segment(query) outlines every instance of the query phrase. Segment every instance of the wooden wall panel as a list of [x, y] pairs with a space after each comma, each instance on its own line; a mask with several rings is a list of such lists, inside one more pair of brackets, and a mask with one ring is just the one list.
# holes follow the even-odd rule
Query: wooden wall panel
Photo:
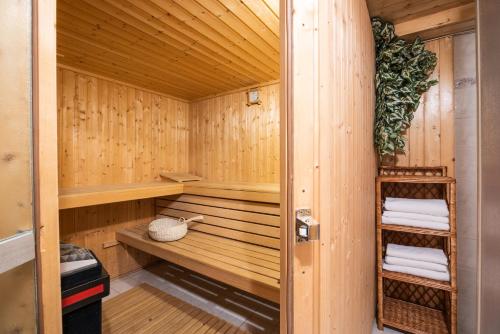
[[[58, 109], [59, 183], [61, 188], [69, 188], [93, 185], [150, 182], [160, 179], [159, 174], [160, 170], [175, 172], [188, 172], [189, 106], [187, 102], [104, 78], [66, 68], [60, 67], [58, 71]], [[60, 211], [60, 232], [61, 240], [74, 243], [92, 249], [101, 260], [112, 277], [126, 273], [150, 262], [153, 257], [115, 243], [115, 230], [153, 220], [154, 216], [153, 200], [141, 200], [64, 210]]]
[[154, 199], [147, 199], [143, 200], [132, 201], [62, 210], [60, 212], [60, 227], [61, 241], [82, 246], [93, 250], [111, 276], [115, 277], [137, 269], [151, 262], [154, 257], [116, 242], [115, 232], [121, 229], [149, 222], [155, 217], [154, 208]]
[[159, 171], [164, 170], [174, 172], [188, 172], [189, 106], [186, 101], [172, 98], [102, 78], [64, 68], [58, 68], [58, 77], [59, 184], [61, 189], [91, 185], [147, 182], [159, 180]]
[[[320, 116], [320, 159], [319, 194], [316, 200], [319, 204], [319, 221], [328, 224], [327, 228], [322, 228], [321, 247], [321, 287], [319, 293], [321, 297], [321, 322], [320, 333], [370, 333], [374, 316], [375, 289], [374, 278], [375, 255], [374, 250], [375, 239], [373, 215], [375, 204], [374, 192], [376, 169], [376, 158], [373, 146], [373, 125], [375, 102], [375, 89], [373, 79], [375, 75], [374, 44], [369, 16], [364, 0], [335, 0], [333, 6], [320, 5], [321, 23], [335, 22], [328, 31], [320, 35], [320, 43], [324, 43], [326, 49], [321, 57], [320, 69], [331, 68], [330, 73], [322, 69], [320, 73], [321, 93], [320, 98], [324, 107]], [[321, 177], [321, 170], [329, 176]], [[333, 20], [329, 17], [328, 12], [334, 16]], [[328, 148], [329, 141], [333, 146]]]
[[279, 133], [279, 83], [274, 83], [260, 88], [262, 105], [246, 106], [247, 100], [246, 91], [239, 91], [196, 101], [191, 103], [190, 118], [190, 171], [210, 181], [241, 182], [279, 183], [279, 158], [280, 154]]
[[[454, 114], [454, 87], [453, 64], [453, 37], [447, 37], [427, 42], [426, 48], [436, 53], [438, 58], [438, 63], [431, 78], [439, 80], [439, 84], [430, 88], [428, 92], [423, 95], [420, 105], [414, 116], [411, 126], [406, 133], [407, 143], [404, 154], [396, 154], [395, 165], [400, 166], [448, 166], [448, 175], [455, 176], [455, 137]], [[384, 163], [392, 164], [395, 159], [386, 159]]]

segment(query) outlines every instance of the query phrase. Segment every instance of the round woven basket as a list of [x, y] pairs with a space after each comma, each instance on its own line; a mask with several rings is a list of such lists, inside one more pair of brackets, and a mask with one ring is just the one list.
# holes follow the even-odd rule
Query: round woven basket
[[202, 219], [202, 216], [198, 216], [192, 218], [188, 220], [182, 217], [178, 219], [172, 218], [167, 217], [154, 220], [150, 223], [148, 228], [149, 236], [153, 239], [157, 241], [165, 242], [178, 240], [184, 237], [187, 233], [188, 227], [187, 223], [196, 219]]

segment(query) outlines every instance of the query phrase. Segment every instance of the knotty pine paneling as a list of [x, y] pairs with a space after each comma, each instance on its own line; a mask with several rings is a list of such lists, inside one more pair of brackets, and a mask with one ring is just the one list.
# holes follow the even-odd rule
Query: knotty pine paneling
[[[160, 169], [175, 172], [188, 172], [189, 104], [185, 101], [154, 93], [114, 81], [69, 69], [59, 67], [58, 72], [58, 118], [59, 184], [61, 188], [69, 188], [93, 185], [149, 182], [160, 179], [159, 175]], [[136, 250], [115, 243], [115, 230], [151, 221], [154, 217], [153, 199], [142, 200], [64, 210], [60, 211], [60, 232], [61, 240], [89, 248], [93, 250], [113, 277], [126, 273], [150, 262], [153, 258]]]
[[260, 88], [261, 105], [247, 106], [247, 98], [246, 91], [234, 92], [192, 102], [190, 109], [190, 171], [210, 181], [275, 183], [279, 183], [279, 160], [280, 154], [279, 131], [279, 83], [273, 83]]
[[116, 242], [115, 232], [122, 229], [149, 222], [154, 219], [154, 199], [145, 199], [143, 200], [131, 201], [61, 210], [60, 214], [60, 228], [61, 242], [73, 243], [90, 249], [94, 252], [110, 275], [115, 277], [137, 269], [152, 262], [155, 258], [150, 255]]
[[164, 93], [189, 99], [200, 98], [279, 78], [279, 52], [280, 48], [279, 25], [279, 2], [275, 0], [133, 0], [118, 0], [84, 1], [57, 0], [57, 50], [58, 60], [61, 64], [76, 67]]
[[[431, 78], [439, 80], [438, 84], [430, 88], [428, 92], [423, 95], [420, 106], [415, 113], [411, 126], [406, 132], [405, 136], [407, 140], [405, 152], [396, 155], [395, 164], [399, 166], [448, 166], [448, 176], [455, 176], [455, 137], [454, 114], [454, 86], [453, 63], [453, 37], [447, 37], [426, 42], [426, 48], [436, 53], [438, 58], [438, 63]], [[383, 163], [390, 164], [394, 163], [394, 159], [386, 159]]]
[[188, 172], [189, 104], [185, 101], [172, 98], [109, 80], [63, 68], [58, 68], [58, 117], [59, 183], [60, 188], [69, 188], [94, 185], [148, 182], [160, 179], [159, 172], [163, 170], [174, 172]]

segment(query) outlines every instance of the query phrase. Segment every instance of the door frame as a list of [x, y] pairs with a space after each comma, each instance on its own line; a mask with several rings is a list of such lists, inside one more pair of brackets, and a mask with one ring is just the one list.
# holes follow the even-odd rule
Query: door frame
[[291, 67], [292, 62], [291, 43], [291, 1], [287, 0], [280, 0], [280, 13], [279, 17], [280, 29], [280, 140], [280, 212], [281, 216], [280, 233], [280, 258], [282, 259], [280, 263], [280, 334], [292, 333], [293, 329], [293, 303], [288, 302], [293, 300], [292, 259], [291, 245], [293, 245], [293, 241], [294, 233], [290, 221], [290, 217], [293, 217], [293, 207], [292, 196], [288, 192], [292, 190], [291, 165], [287, 162], [293, 157], [291, 148], [288, 144], [288, 139], [292, 134], [291, 132], [292, 128], [291, 124], [292, 96], [289, 92], [292, 92]]
[[[56, 43], [56, 0], [32, 0], [33, 44], [33, 105], [35, 208], [35, 226], [37, 269], [37, 289], [39, 320], [39, 333], [57, 334], [62, 332], [62, 317], [60, 292], [58, 196], [57, 160], [57, 83], [56, 68], [57, 64]], [[288, 140], [293, 134], [292, 123], [292, 93], [293, 89], [292, 74], [292, 5], [290, 0], [280, 0], [281, 69], [280, 92], [280, 146], [281, 240], [281, 264], [280, 284], [281, 288], [280, 301], [280, 333], [293, 333], [293, 283], [292, 268], [293, 254], [290, 249], [294, 244], [295, 233], [292, 225], [293, 209], [292, 179], [293, 171], [288, 161], [293, 158], [293, 149]]]
[[[319, 258], [319, 241], [311, 241], [298, 244], [296, 240], [295, 223], [295, 208], [308, 208], [317, 211], [314, 200], [318, 195], [313, 186], [318, 181], [319, 170], [311, 167], [318, 157], [317, 144], [318, 129], [314, 127], [318, 109], [314, 95], [314, 88], [309, 84], [316, 79], [316, 63], [311, 63], [311, 51], [317, 54], [318, 44], [317, 22], [316, 13], [317, 9], [312, 1], [280, 0], [281, 79], [280, 84], [280, 134], [281, 154], [280, 158], [281, 218], [281, 268], [280, 333], [319, 333], [319, 278], [318, 274]], [[309, 113], [296, 113], [294, 109], [295, 105], [300, 110], [311, 109]], [[294, 138], [304, 139], [300, 146], [294, 146]], [[300, 49], [294, 50], [294, 43], [300, 40]], [[300, 156], [301, 162], [297, 161], [295, 155]], [[294, 129], [295, 124], [302, 125]]]
[[38, 333], [57, 334], [62, 333], [62, 318], [60, 285], [58, 185], [57, 166], [58, 157], [57, 148], [57, 101], [56, 48], [56, 0], [32, 0], [32, 110], [33, 142], [34, 213], [34, 222], [36, 261], [38, 317]]

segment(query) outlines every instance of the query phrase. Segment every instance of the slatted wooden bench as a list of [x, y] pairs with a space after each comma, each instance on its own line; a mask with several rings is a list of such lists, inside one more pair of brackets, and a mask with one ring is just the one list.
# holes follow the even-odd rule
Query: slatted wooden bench
[[[140, 250], [266, 299], [279, 303], [280, 255], [280, 238], [279, 195], [277, 187], [266, 188], [265, 194], [261, 188], [223, 187], [219, 185], [185, 186], [184, 194], [165, 197], [156, 199], [156, 216], [182, 217], [189, 218], [200, 214], [204, 216], [203, 222], [190, 223], [188, 234], [182, 239], [174, 242], [164, 243], [155, 241], [149, 238], [146, 224], [123, 230], [117, 233], [117, 240]], [[265, 202], [256, 201], [260, 198]]]

